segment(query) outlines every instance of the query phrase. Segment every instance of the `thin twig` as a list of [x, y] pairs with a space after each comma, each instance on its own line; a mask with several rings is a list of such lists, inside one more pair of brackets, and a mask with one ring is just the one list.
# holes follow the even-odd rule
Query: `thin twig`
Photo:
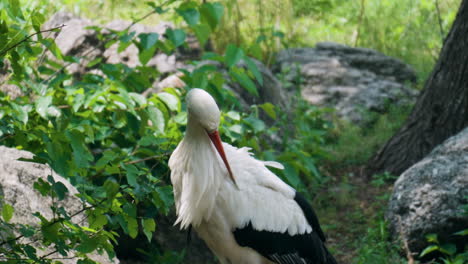
[[[24, 235], [20, 235], [16, 237], [8, 240], [3, 240], [5, 241], [0, 242], [0, 247], [4, 245], [5, 244], [10, 243], [10, 242], [18, 240], [24, 237]], [[87, 210], [96, 207], [94, 206], [87, 206], [71, 215], [70, 218], [72, 218], [77, 215], [82, 213], [83, 212]], [[50, 226], [63, 220], [61, 219], [57, 219], [53, 221], [52, 221], [47, 225], [45, 226]], [[102, 201], [99, 203], [98, 204], [102, 203]]]
[[437, 13], [438, 20], [440, 32], [441, 38], [442, 45], [443, 43], [443, 42], [445, 34], [443, 28], [441, 16], [439, 5], [439, 4], [438, 0], [435, 0], [435, 5]]
[[9, 51], [15, 48], [21, 44], [27, 41], [32, 37], [41, 33], [49, 32], [54, 31], [62, 28], [66, 26], [63, 24], [59, 26], [57, 26], [57, 27], [44, 30], [41, 30], [29, 35], [22, 40], [8, 48], [5, 49], [0, 52], [0, 57], [3, 56]]
[[133, 164], [142, 162], [153, 159], [158, 159], [169, 155], [172, 153], [162, 153], [164, 154], [156, 155], [152, 156], [137, 160], [126, 162], [125, 165]]
[[13, 136], [15, 135], [13, 134], [9, 134], [7, 135], [3, 136], [5, 137], [0, 138], [0, 142], [4, 140]]
[[403, 242], [406, 255], [408, 262], [408, 264], [414, 264], [415, 261], [412, 253], [409, 248], [408, 242], [403, 233], [403, 226], [401, 222], [401, 217], [399, 214], [397, 217], [399, 228], [398, 226], [399, 231], [399, 235]]

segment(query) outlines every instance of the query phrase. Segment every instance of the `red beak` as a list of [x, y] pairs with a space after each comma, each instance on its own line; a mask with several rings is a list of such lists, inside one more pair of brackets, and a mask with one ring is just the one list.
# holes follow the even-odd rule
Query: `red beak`
[[226, 157], [223, 146], [222, 147], [222, 142], [220, 138], [219, 133], [216, 129], [215, 131], [211, 132], [212, 133], [207, 132], [210, 139], [211, 140], [222, 159], [228, 171], [230, 177], [236, 187], [238, 187], [236, 181], [234, 177], [231, 169]]

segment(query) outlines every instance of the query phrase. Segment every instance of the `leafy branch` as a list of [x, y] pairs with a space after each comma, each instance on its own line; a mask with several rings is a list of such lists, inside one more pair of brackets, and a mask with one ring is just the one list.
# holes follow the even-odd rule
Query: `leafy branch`
[[[160, 5], [159, 7], [155, 8], [150, 12], [149, 12], [141, 17], [133, 20], [131, 24], [126, 27], [123, 31], [124, 32], [128, 30], [135, 25], [140, 22], [144, 20], [154, 14], [161, 12], [160, 9], [169, 4], [175, 1], [173, 0], [168, 0]], [[82, 57], [86, 57], [87, 56], [99, 48], [100, 48], [110, 42], [113, 41], [117, 40], [118, 36], [119, 35], [115, 35], [103, 42], [99, 45], [94, 46], [93, 48], [86, 51], [82, 56]], [[40, 83], [45, 83], [49, 81], [59, 73], [61, 72], [67, 68], [75, 62], [67, 62], [67, 63], [63, 65], [60, 69], [57, 70], [46, 79]]]
[[11, 46], [7, 48], [6, 48], [0, 52], [0, 57], [1, 57], [5, 56], [7, 52], [15, 48], [23, 43], [28, 41], [32, 37], [42, 33], [51, 32], [56, 32], [56, 31], [61, 29], [67, 25], [63, 24], [62, 25], [52, 28], [44, 30], [41, 30], [29, 35], [20, 41]]

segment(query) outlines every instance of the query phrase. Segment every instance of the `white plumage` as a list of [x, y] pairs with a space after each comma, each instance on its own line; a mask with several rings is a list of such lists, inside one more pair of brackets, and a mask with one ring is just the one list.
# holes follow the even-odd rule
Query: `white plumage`
[[188, 228], [190, 224], [222, 263], [249, 264], [284, 263], [316, 263], [312, 262], [277, 262], [274, 257], [264, 256], [252, 248], [240, 246], [233, 234], [235, 230], [243, 229], [250, 223], [254, 230], [281, 233], [286, 233], [290, 236], [313, 233], [312, 228], [302, 209], [295, 200], [296, 191], [280, 179], [267, 168], [267, 166], [283, 169], [282, 165], [276, 162], [259, 161], [253, 157], [248, 148], [237, 148], [225, 143], [221, 143], [227, 159], [225, 163], [213, 135], [217, 134], [220, 112], [214, 100], [208, 93], [200, 89], [192, 89], [187, 96], [188, 119], [186, 135], [170, 157], [169, 164], [174, 192], [177, 216], [176, 224], [180, 224], [182, 229]]

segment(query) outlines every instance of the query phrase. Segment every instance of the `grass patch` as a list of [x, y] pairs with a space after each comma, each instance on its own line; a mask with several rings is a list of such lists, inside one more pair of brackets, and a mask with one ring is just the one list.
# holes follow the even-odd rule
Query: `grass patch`
[[410, 112], [411, 106], [398, 107], [394, 106], [389, 108], [389, 112], [380, 116], [375, 113], [369, 113], [367, 119], [367, 125], [361, 126], [344, 121], [338, 121], [334, 130], [331, 136], [331, 144], [328, 145], [328, 151], [331, 153], [328, 166], [335, 168], [341, 168], [349, 166], [356, 166], [365, 164], [378, 149], [399, 129], [406, 119]]
[[392, 184], [385, 182], [380, 185], [379, 176], [375, 179], [378, 184], [370, 184], [348, 172], [344, 172], [336, 182], [337, 185], [317, 195], [313, 203], [316, 209], [324, 229], [328, 237], [328, 245], [339, 263], [376, 264], [393, 264], [406, 263], [406, 260], [400, 256], [400, 244], [390, 242], [386, 221], [384, 219], [384, 214], [392, 188]]

